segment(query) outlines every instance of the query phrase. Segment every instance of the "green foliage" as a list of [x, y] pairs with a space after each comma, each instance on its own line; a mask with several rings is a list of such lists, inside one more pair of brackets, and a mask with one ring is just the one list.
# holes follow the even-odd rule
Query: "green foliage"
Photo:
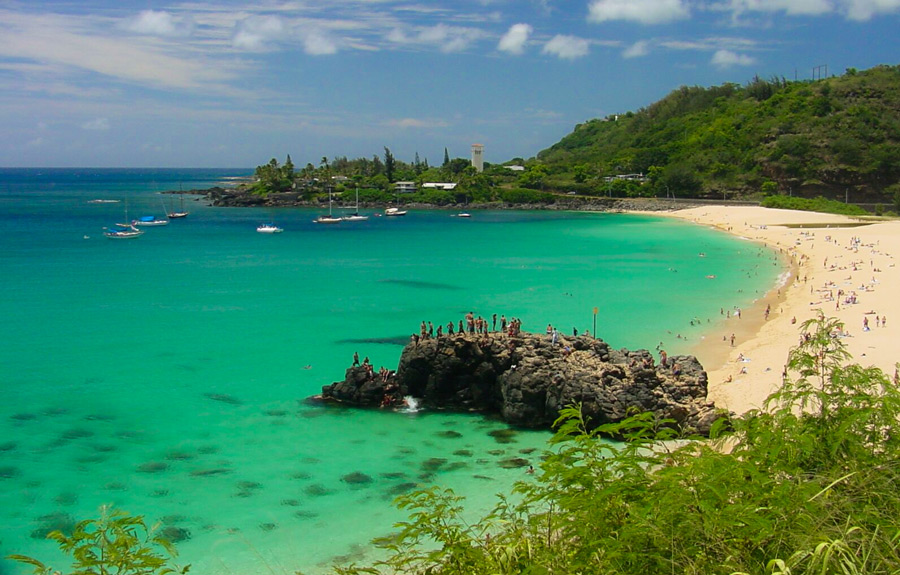
[[255, 182], [252, 188], [253, 192], [264, 195], [275, 192], [283, 192], [288, 191], [293, 188], [294, 174], [294, 166], [288, 154], [285, 164], [280, 166], [276, 159], [272, 158], [268, 164], [257, 166], [255, 173]]
[[777, 195], [765, 197], [761, 204], [764, 207], [778, 209], [787, 209], [803, 211], [812, 211], [824, 213], [829, 213], [853, 216], [863, 216], [869, 214], [865, 210], [855, 205], [827, 199], [821, 197], [809, 199], [788, 196]]
[[750, 194], [758, 191], [758, 181], [771, 180], [781, 189], [792, 189], [795, 195], [842, 197], [845, 189], [852, 186], [867, 202], [889, 201], [883, 189], [900, 178], [900, 66], [880, 66], [864, 71], [849, 70], [844, 76], [811, 81], [789, 82], [782, 78], [761, 79], [757, 77], [743, 87], [732, 83], [710, 87], [680, 87], [656, 103], [633, 113], [592, 120], [579, 125], [559, 142], [538, 154], [538, 160], [559, 176], [552, 181], [558, 189], [565, 189], [568, 182], [577, 182], [589, 173], [602, 177], [633, 173], [647, 173], [652, 165], [665, 170], [677, 166], [693, 174], [697, 185], [687, 187], [681, 194], [717, 196], [721, 189]]
[[[157, 526], [148, 527], [142, 516], [132, 516], [122, 511], [103, 506], [99, 519], [80, 521], [69, 536], [59, 531], [51, 532], [47, 537], [56, 541], [62, 551], [73, 558], [73, 569], [69, 575], [163, 575], [175, 573], [187, 573], [191, 566], [177, 568], [170, 565], [170, 559], [177, 554], [171, 543], [157, 533]], [[46, 575], [60, 573], [36, 559], [22, 555], [12, 555], [8, 558], [33, 566], [35, 575]]]
[[509, 189], [504, 189], [499, 192], [499, 197], [500, 201], [510, 204], [531, 204], [552, 203], [554, 199], [553, 195], [549, 193], [520, 188], [513, 188]]
[[[455, 575], [488, 574], [613, 573], [643, 575], [731, 573], [814, 574], [900, 573], [900, 464], [900, 442], [894, 429], [900, 414], [900, 389], [878, 369], [846, 364], [848, 357], [839, 336], [844, 326], [821, 316], [802, 325], [803, 341], [790, 352], [782, 388], [767, 400], [767, 409], [715, 424], [711, 441], [677, 441], [671, 422], [658, 420], [651, 414], [635, 414], [621, 423], [593, 426], [583, 418], [579, 405], [563, 410], [538, 474], [518, 483], [512, 496], [500, 496], [494, 511], [475, 523], [466, 519], [463, 500], [448, 490], [429, 488], [397, 499], [400, 507], [410, 512], [409, 519], [398, 524], [396, 533], [376, 541], [388, 556], [371, 566], [338, 566], [335, 571], [344, 575], [390, 573]], [[601, 436], [622, 437], [620, 444], [602, 440]]]

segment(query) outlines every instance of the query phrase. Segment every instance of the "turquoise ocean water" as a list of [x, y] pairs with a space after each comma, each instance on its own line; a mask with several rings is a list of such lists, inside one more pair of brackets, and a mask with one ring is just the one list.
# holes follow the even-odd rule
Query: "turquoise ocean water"
[[[342, 378], [355, 350], [378, 366], [395, 367], [403, 344], [423, 321], [456, 322], [467, 312], [521, 318], [526, 331], [542, 331], [549, 322], [565, 333], [593, 328], [592, 308], [598, 307], [597, 333], [616, 347], [653, 348], [662, 340], [671, 354], [684, 351], [719, 321], [720, 307], [745, 306], [774, 283], [782, 269], [756, 246], [712, 230], [667, 219], [633, 215], [503, 211], [474, 213], [468, 220], [444, 211], [411, 211], [408, 216], [320, 227], [310, 222], [319, 212], [307, 209], [219, 209], [189, 200], [191, 215], [132, 240], [106, 240], [101, 228], [123, 219], [126, 202], [95, 204], [90, 199], [127, 199], [128, 216], [160, 215], [174, 200], [159, 191], [208, 187], [246, 170], [0, 170], [0, 546], [0, 556], [22, 552], [59, 564], [55, 545], [42, 539], [44, 530], [96, 515], [99, 506], [108, 503], [173, 528], [170, 533], [190, 537], [178, 544], [180, 559], [199, 574], [316, 573], [335, 560], [371, 560], [369, 539], [386, 533], [403, 515], [390, 505], [396, 494], [434, 484], [453, 488], [482, 510], [524, 474], [521, 468], [505, 469], [504, 460], [520, 457], [537, 463], [548, 434], [519, 431], [508, 444], [497, 441], [501, 423], [472, 415], [327, 409], [303, 402], [327, 384]], [[269, 220], [286, 229], [281, 235], [257, 234], [254, 227]], [[1, 575], [29, 572], [3, 559]]]

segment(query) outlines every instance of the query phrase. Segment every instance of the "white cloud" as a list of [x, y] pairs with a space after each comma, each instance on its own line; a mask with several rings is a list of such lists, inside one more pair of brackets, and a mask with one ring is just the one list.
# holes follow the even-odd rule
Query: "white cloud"
[[306, 34], [303, 40], [304, 50], [306, 54], [313, 55], [330, 55], [338, 52], [338, 43], [326, 33], [317, 30]]
[[277, 16], [266, 15], [268, 16], [251, 16], [237, 23], [232, 40], [232, 45], [236, 48], [251, 51], [263, 51], [269, 48], [270, 44], [283, 40], [287, 35], [288, 29], [283, 19]]
[[520, 55], [524, 52], [524, 48], [533, 30], [531, 25], [519, 23], [521, 24], [514, 24], [504, 35], [499, 42], [498, 49], [505, 52], [516, 55]]
[[721, 49], [715, 52], [710, 63], [719, 68], [727, 68], [735, 66], [747, 66], [754, 65], [757, 61], [755, 59], [747, 55], [739, 54], [729, 50]]
[[858, 21], [866, 21], [877, 15], [893, 13], [900, 11], [900, 0], [844, 0], [842, 3], [848, 18]]
[[646, 41], [638, 41], [623, 51], [622, 56], [627, 59], [642, 57], [649, 54], [649, 43]]
[[167, 37], [188, 36], [192, 33], [194, 26], [193, 21], [187, 18], [175, 18], [171, 13], [163, 11], [145, 10], [135, 17], [127, 21], [124, 25], [126, 29], [136, 33], [150, 35]]
[[748, 13], [783, 13], [790, 16], [819, 16], [839, 12], [844, 14], [848, 19], [858, 21], [866, 21], [878, 15], [900, 12], [900, 0], [730, 0], [725, 4], [716, 7], [730, 12], [735, 20]]
[[108, 118], [97, 118], [86, 122], [81, 125], [82, 129], [92, 131], [105, 131], [110, 129], [110, 124]]
[[393, 127], [397, 127], [407, 129], [418, 129], [439, 128], [443, 128], [448, 126], [447, 122], [440, 120], [428, 120], [412, 118], [402, 118], [385, 121], [385, 125]]
[[61, 74], [66, 70], [86, 70], [123, 81], [167, 88], [212, 90], [224, 88], [219, 82], [233, 78], [238, 74], [234, 61], [229, 68], [219, 67], [192, 52], [188, 57], [182, 52], [169, 54], [164, 47], [136, 37], [125, 38], [109, 31], [108, 22], [91, 18], [66, 15], [19, 13], [0, 9], [0, 19], [6, 26], [0, 37], [0, 58], [35, 63], [55, 74]]
[[547, 42], [543, 48], [542, 53], [554, 55], [562, 59], [576, 59], [588, 55], [589, 51], [589, 42], [583, 38], [567, 35], [557, 35]]
[[486, 36], [484, 32], [473, 28], [449, 26], [442, 23], [434, 26], [418, 28], [411, 35], [401, 28], [393, 28], [386, 38], [395, 44], [436, 46], [443, 52], [447, 53], [464, 51], [474, 42]]
[[589, 6], [588, 20], [592, 22], [600, 22], [620, 20], [637, 22], [643, 24], [656, 24], [667, 23], [689, 17], [689, 8], [680, 0], [593, 0]]

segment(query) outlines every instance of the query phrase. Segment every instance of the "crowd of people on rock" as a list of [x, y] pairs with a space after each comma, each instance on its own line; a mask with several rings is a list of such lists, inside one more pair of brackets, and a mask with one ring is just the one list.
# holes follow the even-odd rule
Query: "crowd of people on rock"
[[503, 333], [514, 337], [519, 335], [521, 331], [521, 320], [517, 318], [508, 318], [504, 315], [493, 314], [489, 320], [470, 311], [458, 322], [450, 321], [446, 324], [446, 332], [443, 325], [439, 323], [435, 329], [433, 322], [423, 320], [420, 324], [419, 332], [411, 335], [410, 340], [415, 346], [421, 341], [447, 336], [480, 335], [486, 335], [490, 333]]

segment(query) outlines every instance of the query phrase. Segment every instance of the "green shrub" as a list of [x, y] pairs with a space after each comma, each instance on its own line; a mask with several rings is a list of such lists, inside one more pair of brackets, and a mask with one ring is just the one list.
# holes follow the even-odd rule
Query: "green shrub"
[[811, 211], [852, 216], [859, 216], [868, 215], [867, 211], [860, 207], [852, 204], [848, 204], [834, 200], [829, 200], [822, 197], [811, 199], [790, 196], [776, 195], [765, 197], [761, 203], [763, 207], [779, 209], [788, 209], [802, 211]]
[[[51, 532], [47, 537], [56, 541], [62, 551], [74, 559], [72, 575], [165, 575], [175, 573], [187, 573], [191, 566], [177, 568], [170, 565], [170, 559], [176, 555], [175, 549], [168, 540], [158, 534], [158, 526], [148, 527], [142, 516], [132, 516], [122, 511], [103, 506], [98, 520], [83, 520], [77, 524], [70, 535], [57, 531]], [[22, 555], [12, 555], [8, 558], [33, 566], [35, 575], [46, 575], [61, 573], [36, 559]]]

